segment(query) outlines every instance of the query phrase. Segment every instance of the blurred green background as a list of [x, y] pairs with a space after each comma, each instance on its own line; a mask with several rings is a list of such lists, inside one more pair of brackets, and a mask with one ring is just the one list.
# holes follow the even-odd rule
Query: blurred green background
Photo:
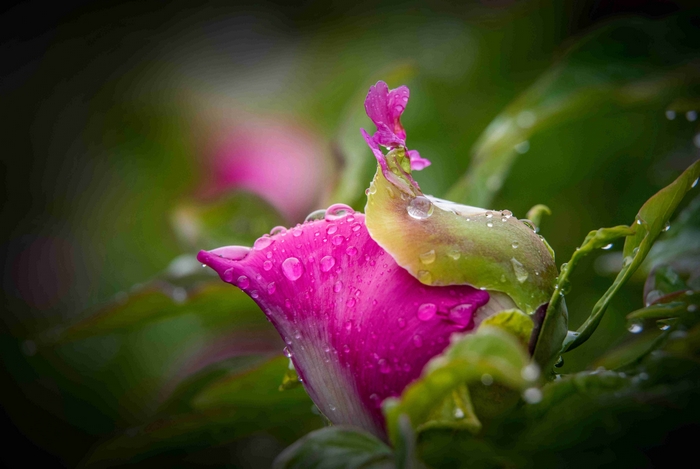
[[[13, 443], [0, 457], [6, 464], [38, 462], [73, 467], [87, 458], [96, 444], [123, 435], [140, 436], [146, 423], [169, 435], [134, 441], [134, 455], [121, 460], [102, 445], [104, 461], [135, 462], [183, 467], [227, 464], [231, 467], [264, 467], [287, 445], [323, 423], [302, 390], [276, 391], [286, 365], [279, 357], [282, 345], [250, 299], [232, 290], [197, 297], [210, 277], [190, 269], [196, 249], [250, 242], [276, 225], [301, 222], [306, 213], [339, 201], [361, 208], [375, 164], [358, 131], [372, 126], [362, 107], [367, 88], [382, 78], [391, 88], [407, 84], [412, 96], [403, 120], [410, 146], [434, 163], [416, 176], [426, 193], [474, 201], [468, 189], [482, 183], [498, 194], [485, 205], [522, 216], [539, 202], [553, 209], [541, 230], [563, 263], [591, 229], [631, 222], [642, 203], [699, 157], [700, 23], [692, 1], [483, 1], [475, 2], [312, 2], [278, 4], [271, 2], [70, 3], [48, 6], [30, 1], [5, 8], [0, 19], [3, 202], [0, 240], [3, 260], [2, 409]], [[563, 372], [585, 369], [617, 342], [626, 328], [625, 313], [642, 306], [642, 276], [617, 298], [594, 338], [568, 356]], [[620, 260], [618, 245], [581, 265], [568, 301], [572, 326], [578, 326], [610, 283]], [[62, 340], [62, 327], [106, 308], [117, 312], [139, 294], [149, 298], [131, 315], [148, 319]], [[470, 167], [495, 175], [489, 161], [508, 161], [518, 155], [510, 170], [492, 181]], [[176, 418], [194, 410], [207, 430], [191, 433]], [[249, 175], [239, 180], [218, 180], [226, 172]], [[284, 184], [274, 171], [288, 171]]]

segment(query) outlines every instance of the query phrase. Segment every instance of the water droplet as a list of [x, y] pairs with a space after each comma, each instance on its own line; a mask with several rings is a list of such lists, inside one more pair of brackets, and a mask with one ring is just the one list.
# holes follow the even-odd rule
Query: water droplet
[[418, 347], [422, 347], [423, 343], [423, 340], [421, 336], [416, 334], [417, 335], [414, 335], [412, 339], [414, 346]]
[[334, 221], [339, 220], [345, 217], [354, 213], [353, 209], [347, 205], [343, 204], [334, 204], [325, 211], [325, 217], [326, 221]]
[[664, 232], [666, 232], [670, 230], [671, 226], [669, 222], [667, 221], [663, 229]]
[[356, 247], [352, 246], [351, 246], [346, 249], [346, 254], [350, 256], [352, 256], [356, 255], [358, 251]]
[[528, 381], [536, 381], [540, 376], [540, 369], [536, 364], [532, 363], [522, 368], [521, 373], [522, 378]]
[[224, 272], [222, 277], [224, 281], [224, 282], [231, 283], [233, 279], [234, 272], [232, 268], [225, 271]]
[[685, 115], [687, 120], [690, 122], [695, 122], [693, 121], [697, 120], [698, 115], [696, 111], [694, 110], [689, 110], [691, 111], [687, 111]]
[[391, 372], [391, 367], [389, 363], [384, 359], [380, 359], [378, 362], [379, 367], [379, 371], [383, 374], [387, 374]]
[[410, 216], [415, 219], [420, 220], [426, 219], [430, 217], [434, 210], [434, 206], [427, 197], [421, 196], [417, 196], [410, 201], [407, 207], [407, 211]]
[[485, 213], [485, 217], [488, 219], [492, 218], [493, 214], [492, 212], [488, 211]]
[[295, 228], [291, 230], [294, 237], [298, 237], [302, 235], [302, 230], [296, 227]]
[[303, 273], [304, 269], [302, 264], [298, 259], [294, 257], [286, 258], [282, 265], [282, 270], [285, 277], [292, 281], [295, 281], [299, 279]]
[[519, 247], [519, 243], [517, 241], [513, 241], [511, 245], [513, 249], [517, 249]]
[[252, 290], [250, 294], [251, 298], [256, 299], [258, 298], [259, 294], [257, 290]]
[[304, 223], [320, 220], [324, 219], [326, 215], [326, 210], [322, 209], [320, 209], [312, 212], [305, 218]]
[[356, 302], [355, 298], [351, 298], [347, 301], [346, 306], [349, 308], [351, 308], [355, 306]]
[[491, 222], [487, 222], [486, 226], [490, 228], [493, 227], [493, 223]]
[[676, 116], [676, 112], [672, 110], [669, 110], [665, 111], [666, 118], [669, 120], [674, 120]]
[[342, 281], [338, 280], [340, 281], [336, 281], [334, 285], [334, 292], [337, 293], [341, 291], [343, 285]]
[[698, 182], [700, 179], [700, 178], [696, 178], [692, 184], [691, 183], [691, 188], [693, 188], [697, 186]]
[[368, 195], [372, 195], [376, 193], [377, 189], [375, 184], [373, 180], [370, 184], [369, 188], [367, 190], [366, 194]]
[[671, 325], [669, 321], [667, 320], [661, 320], [657, 321], [657, 326], [661, 331], [665, 331], [669, 329], [670, 329]]
[[275, 226], [270, 232], [270, 234], [271, 236], [280, 235], [286, 234], [287, 230], [284, 226]]
[[344, 353], [348, 354], [349, 352], [350, 354], [350, 348], [348, 344], [344, 344], [343, 349]]
[[290, 358], [292, 357], [292, 353], [289, 349], [289, 348], [285, 346], [283, 350], [284, 355], [288, 358]]
[[419, 281], [424, 284], [431, 285], [432, 283], [432, 275], [429, 271], [421, 270], [417, 272], [417, 277]]
[[[226, 246], [209, 251], [209, 253], [217, 256], [225, 258], [231, 260], [241, 260], [245, 258], [251, 250], [249, 247], [239, 246]], [[206, 267], [206, 264], [202, 264], [203, 267]]]
[[349, 332], [352, 328], [352, 321], [347, 321], [344, 326], [345, 330]]
[[353, 232], [356, 232], [360, 230], [362, 226], [360, 223], [356, 223], [354, 224], [353, 224], [351, 229], [352, 229]]
[[490, 374], [486, 373], [481, 376], [481, 381], [483, 385], [488, 386], [492, 385], [494, 381], [492, 376]]
[[541, 401], [543, 396], [541, 390], [534, 387], [532, 387], [525, 390], [522, 395], [523, 400], [529, 404], [535, 404]]
[[345, 240], [345, 238], [341, 235], [337, 235], [333, 237], [331, 241], [333, 245], [338, 246], [344, 242]]
[[248, 277], [241, 275], [237, 280], [236, 284], [239, 288], [243, 289], [247, 289], [248, 288], [250, 283]]
[[406, 326], [406, 322], [404, 318], [399, 318], [398, 321], [398, 326], [400, 329], [404, 329]]
[[436, 258], [436, 255], [435, 250], [430, 250], [430, 251], [423, 253], [419, 255], [420, 261], [424, 264], [430, 264], [434, 262]]
[[460, 419], [464, 418], [465, 415], [463, 410], [462, 409], [457, 407], [454, 411], [454, 416], [456, 419]]
[[507, 210], [503, 210], [501, 213], [502, 217], [504, 217], [507, 219], [511, 218], [513, 214], [512, 213], [511, 211]]
[[451, 250], [449, 251], [448, 251], [447, 255], [454, 260], [458, 260], [459, 259], [461, 255], [459, 251], [455, 250]]
[[263, 262], [263, 270], [268, 271], [272, 269], [273, 265], [271, 261], [267, 260]]
[[635, 321], [630, 323], [628, 327], [628, 331], [634, 334], [637, 334], [642, 332], [644, 328], [643, 329], [643, 324], [640, 322]]
[[426, 303], [418, 306], [417, 314], [418, 318], [422, 321], [428, 321], [434, 317], [437, 311], [437, 306], [432, 303]]
[[472, 321], [473, 315], [473, 305], [469, 303], [462, 303], [464, 304], [459, 304], [451, 308], [448, 313], [448, 319], [453, 322], [463, 327], [467, 326]]
[[330, 404], [329, 407], [329, 409], [333, 412], [337, 411], [336, 410], [336, 407], [334, 405]]
[[334, 224], [333, 224], [329, 226], [326, 231], [328, 235], [331, 235], [337, 232], [338, 227]]
[[609, 250], [615, 245], [612, 243], [610, 243], [602, 247], [600, 248], [604, 250]]
[[511, 263], [518, 282], [523, 283], [528, 279], [529, 275], [527, 271], [523, 265], [519, 261], [514, 258], [511, 258]]
[[260, 251], [263, 250], [269, 246], [275, 241], [267, 235], [263, 235], [265, 236], [258, 238], [254, 243], [253, 249]]
[[320, 268], [322, 272], [327, 272], [331, 270], [336, 263], [336, 261], [334, 257], [330, 256], [324, 256], [320, 261]]
[[562, 356], [559, 356], [559, 357], [555, 363], [554, 366], [558, 368], [560, 368], [564, 366], [564, 360]]

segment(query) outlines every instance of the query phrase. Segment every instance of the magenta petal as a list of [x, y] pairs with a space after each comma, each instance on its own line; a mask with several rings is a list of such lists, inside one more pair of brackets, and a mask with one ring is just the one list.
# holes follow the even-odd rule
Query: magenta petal
[[417, 150], [409, 150], [407, 152], [411, 165], [411, 169], [415, 171], [421, 170], [431, 165], [430, 160], [421, 157]]
[[[440, 287], [425, 286], [403, 269], [371, 239], [365, 226], [364, 215], [358, 213], [339, 218], [310, 222], [271, 237], [261, 238], [247, 255], [238, 261], [201, 250], [197, 258], [218, 272], [224, 281], [239, 286], [255, 300], [275, 326], [287, 345], [296, 369], [312, 399], [332, 423], [357, 425], [385, 439], [384, 422], [379, 404], [386, 398], [399, 395], [409, 382], [417, 378], [428, 360], [444, 350], [452, 333], [466, 331], [474, 328], [474, 312], [489, 301], [489, 293], [466, 286]], [[454, 316], [455, 307], [460, 311], [458, 317]]]
[[377, 128], [377, 132], [372, 136], [376, 143], [391, 149], [401, 146], [405, 146], [406, 133], [400, 122], [400, 118], [407, 104], [409, 95], [409, 90], [405, 85], [393, 90], [389, 90], [387, 84], [380, 80], [376, 85], [371, 86], [365, 101], [365, 106], [366, 112]]
[[389, 124], [393, 132], [401, 139], [405, 141], [406, 137], [406, 133], [400, 122], [400, 118], [406, 107], [409, 97], [409, 89], [405, 86], [401, 86], [389, 92], [387, 106], [387, 111], [391, 123]]

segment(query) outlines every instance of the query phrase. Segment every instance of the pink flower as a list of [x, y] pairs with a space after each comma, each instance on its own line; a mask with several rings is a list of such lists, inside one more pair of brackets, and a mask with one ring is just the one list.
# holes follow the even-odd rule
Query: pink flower
[[406, 149], [406, 133], [401, 123], [400, 118], [406, 107], [409, 97], [409, 89], [405, 86], [390, 90], [385, 82], [381, 81], [371, 87], [365, 101], [365, 111], [378, 129], [371, 138], [365, 130], [361, 129], [362, 134], [380, 163], [382, 159], [379, 144], [389, 149], [404, 148], [410, 160], [412, 170], [421, 170], [430, 165], [430, 161], [420, 157], [419, 151]]
[[326, 417], [333, 423], [359, 426], [384, 437], [384, 421], [379, 404], [386, 398], [399, 395], [408, 384], [419, 376], [424, 365], [447, 346], [452, 333], [472, 330], [475, 325], [475, 312], [489, 301], [489, 293], [468, 286], [426, 287], [395, 262], [368, 234], [363, 215], [343, 206], [334, 206], [328, 210], [325, 219], [306, 223], [276, 234], [259, 238], [253, 248], [233, 247], [199, 253], [198, 260], [214, 269], [224, 281], [240, 287], [256, 301], [287, 344], [287, 351], [308, 393]]

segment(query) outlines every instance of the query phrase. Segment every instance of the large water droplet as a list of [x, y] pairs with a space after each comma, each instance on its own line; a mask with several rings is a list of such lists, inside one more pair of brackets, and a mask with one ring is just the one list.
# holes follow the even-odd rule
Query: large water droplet
[[434, 262], [436, 258], [436, 255], [435, 250], [431, 250], [426, 252], [419, 255], [420, 261], [424, 264], [430, 264]]
[[243, 275], [239, 277], [238, 278], [236, 284], [239, 288], [244, 289], [248, 288], [250, 283], [248, 278], [244, 275]]
[[528, 278], [529, 274], [523, 265], [519, 261], [514, 258], [511, 258], [511, 263], [513, 267], [514, 272], [518, 281], [521, 283], [525, 282]]
[[263, 250], [269, 246], [275, 241], [267, 235], [263, 235], [265, 236], [258, 238], [254, 243], [253, 249], [260, 251]]
[[642, 332], [644, 328], [643, 329], [643, 324], [640, 322], [635, 321], [630, 323], [628, 327], [628, 331], [634, 334], [638, 334]]
[[418, 306], [417, 314], [418, 318], [422, 321], [428, 321], [434, 317], [437, 311], [437, 306], [432, 303], [426, 303]]
[[334, 266], [336, 262], [335, 258], [331, 256], [324, 256], [320, 261], [320, 268], [322, 272], [327, 272], [331, 270]]
[[263, 262], [263, 270], [268, 271], [272, 269], [273, 265], [271, 261], [267, 260]]
[[300, 278], [303, 273], [304, 269], [302, 264], [298, 259], [294, 257], [286, 258], [282, 265], [282, 269], [283, 273], [289, 280], [294, 281]]
[[209, 253], [217, 256], [236, 261], [241, 260], [246, 257], [251, 250], [251, 248], [242, 246], [226, 246], [209, 251]]
[[353, 209], [347, 205], [343, 204], [334, 204], [325, 211], [325, 217], [326, 221], [334, 221], [339, 220], [349, 215], [354, 213]]
[[272, 236], [285, 234], [287, 231], [286, 227], [282, 226], [276, 226], [270, 231], [270, 235]]
[[332, 238], [332, 244], [338, 246], [344, 242], [345, 240], [345, 238], [341, 235], [337, 235]]
[[434, 206], [429, 199], [423, 196], [417, 196], [408, 203], [407, 210], [408, 214], [413, 218], [419, 220], [427, 219], [431, 216], [434, 210]]
[[234, 273], [233, 268], [225, 270], [222, 277], [224, 281], [228, 283], [232, 282]]
[[309, 222], [320, 220], [324, 219], [326, 214], [326, 210], [322, 209], [320, 209], [312, 212], [305, 218], [304, 223]]
[[645, 306], [649, 306], [664, 295], [663, 294], [662, 292], [658, 290], [652, 290], [646, 295], [645, 302]]

